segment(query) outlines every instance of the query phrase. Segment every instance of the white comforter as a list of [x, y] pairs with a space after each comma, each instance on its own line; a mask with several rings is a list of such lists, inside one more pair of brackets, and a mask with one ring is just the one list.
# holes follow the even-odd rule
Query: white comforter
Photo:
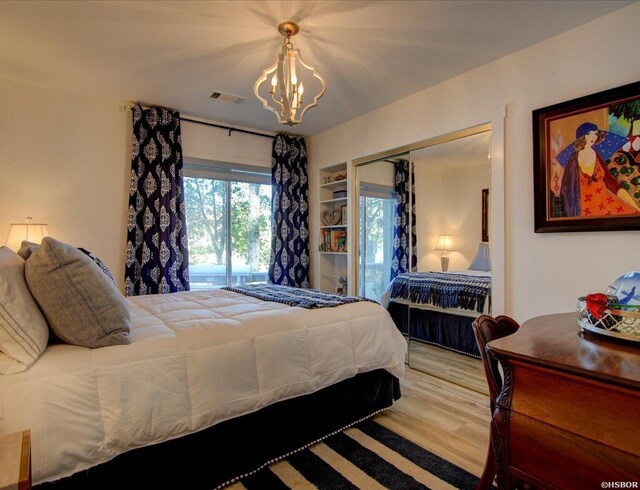
[[31, 368], [20, 374], [0, 376], [0, 435], [31, 428], [34, 483], [57, 479], [106, 461], [127, 450], [178, 437], [255, 410], [277, 401], [311, 393], [362, 372], [383, 368], [400, 378], [403, 374], [406, 343], [387, 313], [380, 305], [364, 302], [317, 310], [308, 310], [259, 300], [232, 292], [218, 290], [129, 298], [132, 321], [130, 345], [90, 349], [67, 345], [51, 345]]

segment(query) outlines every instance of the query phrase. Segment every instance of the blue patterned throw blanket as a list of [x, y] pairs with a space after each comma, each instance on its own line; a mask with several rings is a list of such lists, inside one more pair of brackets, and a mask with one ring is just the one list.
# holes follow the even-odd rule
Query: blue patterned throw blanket
[[429, 272], [413, 273], [409, 274], [401, 274], [396, 277], [391, 285], [390, 298], [402, 298], [414, 303], [429, 304], [443, 308], [460, 308], [470, 310], [475, 310], [480, 313], [484, 310], [486, 300], [491, 301], [491, 276], [477, 276], [451, 273]]
[[223, 289], [253, 297], [261, 300], [281, 303], [293, 306], [309, 309], [313, 309], [338, 306], [361, 301], [367, 301], [376, 302], [365, 298], [327, 293], [316, 290], [269, 284], [255, 284], [246, 286], [224, 287]]

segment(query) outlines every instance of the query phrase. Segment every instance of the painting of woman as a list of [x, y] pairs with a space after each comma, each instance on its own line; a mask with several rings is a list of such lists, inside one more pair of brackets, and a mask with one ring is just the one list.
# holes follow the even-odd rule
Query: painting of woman
[[576, 129], [576, 140], [562, 151], [557, 157], [558, 162], [564, 167], [560, 188], [564, 203], [564, 210], [567, 217], [578, 217], [631, 216], [640, 214], [640, 205], [620, 184], [611, 174], [605, 164], [605, 160], [609, 158], [628, 141], [628, 139], [607, 131], [600, 130], [596, 124], [589, 122], [585, 122]]

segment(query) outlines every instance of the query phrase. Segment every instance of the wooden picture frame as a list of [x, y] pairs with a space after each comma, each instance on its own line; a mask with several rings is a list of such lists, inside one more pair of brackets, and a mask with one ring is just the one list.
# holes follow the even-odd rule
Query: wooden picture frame
[[489, 189], [482, 189], [482, 217], [481, 242], [489, 242]]
[[554, 232], [636, 230], [640, 229], [640, 81], [533, 111], [533, 151], [535, 232]]
[[347, 205], [342, 205], [340, 209], [341, 209], [341, 225], [346, 226], [347, 226], [348, 222], [348, 217], [347, 212], [348, 208]]

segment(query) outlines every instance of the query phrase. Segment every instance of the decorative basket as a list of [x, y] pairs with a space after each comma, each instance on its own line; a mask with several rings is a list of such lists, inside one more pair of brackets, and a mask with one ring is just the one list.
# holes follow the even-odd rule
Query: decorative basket
[[636, 342], [640, 342], [640, 306], [632, 306], [627, 309], [609, 309], [605, 310], [604, 315], [599, 319], [594, 317], [587, 308], [586, 297], [582, 297], [578, 299], [577, 311], [578, 309], [578, 323], [582, 329], [598, 334]]
[[333, 198], [335, 199], [342, 198], [346, 198], [347, 196], [347, 191], [345, 190], [342, 190], [338, 191], [334, 191], [333, 194]]

